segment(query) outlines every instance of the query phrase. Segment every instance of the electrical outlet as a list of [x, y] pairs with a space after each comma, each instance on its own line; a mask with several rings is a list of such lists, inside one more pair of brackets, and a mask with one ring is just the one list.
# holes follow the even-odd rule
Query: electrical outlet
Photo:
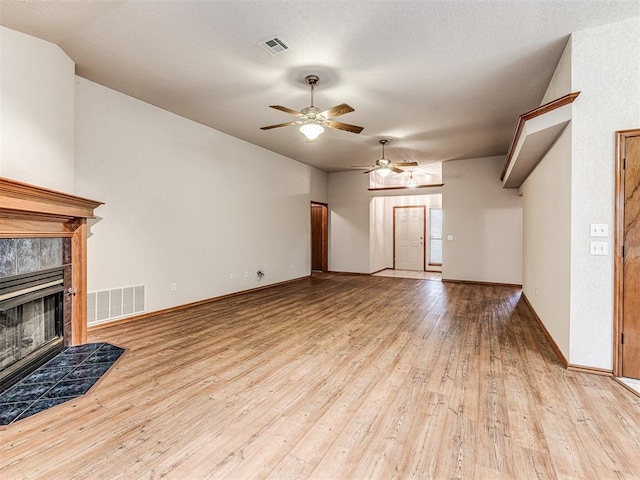
[[234, 274], [232, 273], [231, 272], [229, 276], [230, 280], [233, 280], [234, 278]]
[[175, 283], [171, 283], [171, 288], [170, 286], [171, 291], [176, 291], [177, 289], [177, 284]]
[[593, 255], [608, 255], [608, 243], [606, 242], [601, 242], [591, 241], [590, 244], [590, 254]]
[[248, 278], [248, 272], [245, 272], [244, 275], [245, 278]]

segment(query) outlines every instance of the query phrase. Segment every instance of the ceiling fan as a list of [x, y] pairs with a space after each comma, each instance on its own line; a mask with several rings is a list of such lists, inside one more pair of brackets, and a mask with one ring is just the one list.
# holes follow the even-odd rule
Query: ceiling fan
[[351, 168], [366, 168], [367, 170], [362, 173], [367, 174], [373, 172], [377, 172], [380, 176], [385, 177], [392, 172], [397, 173], [401, 173], [405, 171], [398, 167], [417, 167], [418, 163], [414, 161], [410, 162], [399, 162], [393, 163], [389, 160], [385, 158], [384, 151], [384, 146], [390, 142], [384, 138], [378, 141], [382, 146], [382, 154], [381, 158], [376, 160], [375, 164], [371, 166], [355, 166]]
[[324, 132], [324, 127], [328, 127], [359, 134], [364, 128], [332, 120], [336, 117], [354, 111], [352, 107], [344, 103], [322, 111], [318, 108], [314, 106], [314, 89], [320, 77], [314, 75], [309, 75], [304, 78], [310, 86], [311, 90], [311, 105], [302, 109], [300, 112], [280, 105], [271, 105], [270, 107], [299, 117], [299, 120], [269, 126], [261, 127], [262, 131], [285, 126], [300, 125], [300, 131], [310, 141], [317, 139], [318, 136]]

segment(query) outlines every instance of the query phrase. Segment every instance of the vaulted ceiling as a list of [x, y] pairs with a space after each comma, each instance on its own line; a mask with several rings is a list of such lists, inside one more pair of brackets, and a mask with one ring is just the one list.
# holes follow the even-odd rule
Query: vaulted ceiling
[[[538, 106], [571, 32], [640, 15], [638, 0], [452, 1], [213, 0], [49, 1], [0, 0], [0, 21], [2, 25], [58, 44], [75, 62], [78, 75], [200, 123], [326, 171], [341, 171], [352, 165], [372, 164], [380, 155], [379, 139], [390, 139], [385, 156], [393, 161], [418, 161], [423, 167], [446, 160], [505, 154], [519, 114]], [[259, 127], [296, 120], [288, 114], [268, 107], [279, 104], [298, 111], [310, 104], [310, 89], [303, 79], [310, 73], [320, 77], [315, 93], [315, 105], [323, 109], [345, 102], [356, 109], [337, 120], [365, 127], [359, 135], [329, 128], [316, 142], [307, 143], [295, 126], [263, 131]], [[290, 48], [274, 57], [257, 44], [277, 34]]]

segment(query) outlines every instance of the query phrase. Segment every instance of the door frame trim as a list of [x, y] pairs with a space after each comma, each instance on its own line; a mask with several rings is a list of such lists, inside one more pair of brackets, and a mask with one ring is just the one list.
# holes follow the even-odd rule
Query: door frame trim
[[624, 244], [624, 209], [625, 205], [624, 184], [624, 164], [626, 153], [626, 140], [631, 137], [640, 136], [640, 129], [616, 131], [615, 194], [614, 200], [615, 208], [615, 220], [614, 256], [614, 309], [613, 316], [614, 320], [613, 331], [613, 375], [619, 378], [622, 374], [622, 351], [621, 336], [623, 329], [624, 260], [622, 254], [622, 248]]
[[423, 261], [422, 272], [427, 271], [426, 267], [427, 263], [426, 246], [426, 230], [427, 226], [426, 211], [426, 205], [404, 205], [402, 206], [393, 206], [393, 233], [392, 231], [393, 239], [393, 269], [396, 270], [396, 209], [403, 208], [422, 208], [423, 212]]

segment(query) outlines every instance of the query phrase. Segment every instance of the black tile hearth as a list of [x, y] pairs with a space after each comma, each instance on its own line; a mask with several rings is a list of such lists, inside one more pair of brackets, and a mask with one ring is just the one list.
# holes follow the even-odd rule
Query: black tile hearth
[[105, 343], [95, 343], [65, 348], [61, 353], [20, 381], [0, 394], [0, 426], [4, 426], [75, 398], [86, 393], [115, 362], [125, 352], [122, 348]]

